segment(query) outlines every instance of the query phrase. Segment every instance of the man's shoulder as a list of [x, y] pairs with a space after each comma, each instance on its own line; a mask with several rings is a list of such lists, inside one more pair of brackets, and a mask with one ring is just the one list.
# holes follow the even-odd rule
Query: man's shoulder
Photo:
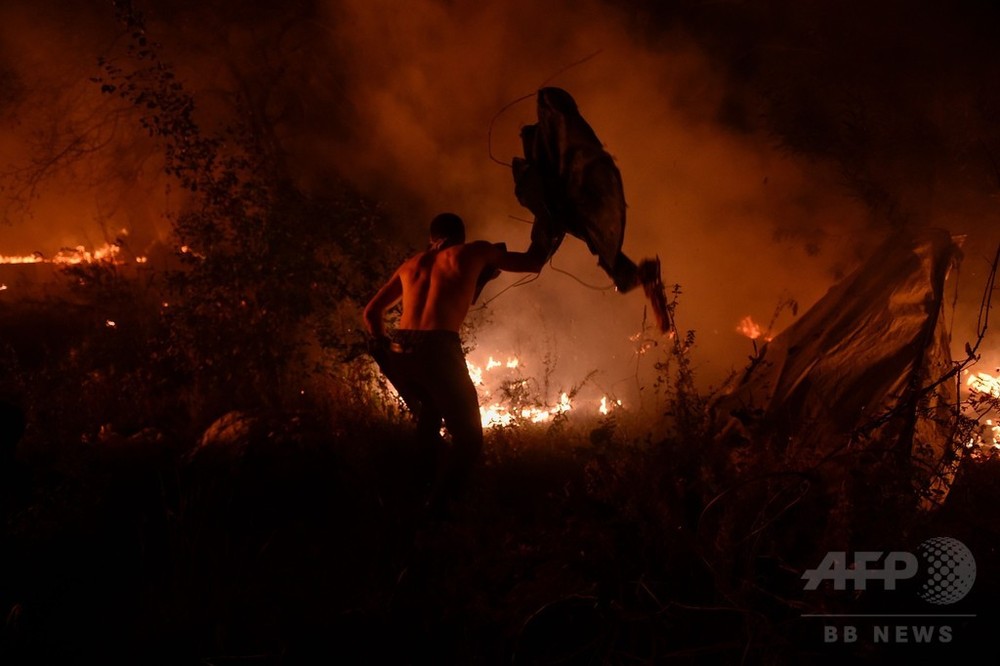
[[506, 252], [506, 246], [502, 243], [495, 243], [483, 240], [477, 240], [466, 243], [462, 246], [463, 250], [458, 256], [462, 263], [473, 265], [485, 265], [500, 262]]
[[419, 271], [421, 266], [425, 266], [433, 262], [433, 258], [432, 253], [424, 251], [409, 257], [402, 262], [397, 269], [397, 273], [401, 275], [407, 275]]
[[468, 252], [483, 253], [492, 253], [498, 251], [505, 251], [507, 246], [503, 243], [496, 243], [484, 240], [476, 240], [465, 243], [462, 247]]

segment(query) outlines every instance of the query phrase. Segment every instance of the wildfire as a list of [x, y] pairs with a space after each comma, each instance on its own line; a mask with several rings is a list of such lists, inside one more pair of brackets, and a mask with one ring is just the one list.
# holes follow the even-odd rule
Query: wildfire
[[622, 406], [622, 400], [616, 400], [609, 406], [608, 400], [607, 396], [603, 396], [600, 401], [600, 406], [597, 411], [603, 415], [608, 415], [614, 409]]
[[966, 443], [967, 448], [972, 448], [978, 444], [981, 448], [991, 447], [995, 449], [1000, 449], [1000, 426], [996, 425], [992, 419], [986, 419], [979, 432]]
[[[979, 447], [981, 453], [985, 453], [991, 450], [1000, 450], [1000, 426], [996, 425], [992, 419], [986, 419], [981, 425], [978, 432], [973, 435], [966, 443], [967, 448], [972, 449]], [[971, 394], [981, 394], [991, 400], [1000, 399], [1000, 378], [984, 372], [969, 373], [966, 384]]]
[[[70, 265], [104, 263], [120, 265], [127, 262], [120, 256], [122, 248], [118, 245], [107, 243], [102, 247], [89, 251], [82, 245], [61, 250], [51, 257], [47, 258], [39, 252], [28, 255], [0, 255], [0, 264], [38, 264], [43, 263], [63, 265]], [[141, 256], [134, 259], [135, 263], [143, 264], [147, 262], [147, 258]]]
[[467, 360], [466, 363], [470, 377], [476, 386], [481, 386], [483, 383], [483, 370], [479, 367]]
[[1000, 398], [1000, 379], [984, 372], [971, 373], [966, 382], [967, 385], [971, 391], [978, 393], [988, 394], [995, 398]]
[[34, 255], [16, 256], [12, 256], [0, 255], [0, 264], [17, 264], [40, 263], [44, 260], [39, 253]]
[[[546, 404], [527, 398], [519, 398], [509, 395], [506, 401], [496, 400], [494, 396], [495, 389], [491, 389], [486, 385], [491, 374], [498, 370], [519, 370], [522, 366], [521, 362], [516, 356], [507, 356], [506, 362], [499, 361], [493, 356], [488, 356], [486, 363], [480, 366], [467, 359], [466, 363], [469, 374], [479, 393], [481, 405], [480, 410], [482, 427], [500, 428], [516, 426], [525, 423], [538, 424], [548, 422], [576, 408], [574, 401], [567, 392], [562, 392], [558, 399]], [[612, 410], [623, 407], [621, 400], [612, 400], [604, 396], [598, 401], [594, 401], [595, 411], [602, 415], [608, 415]], [[516, 389], [528, 386], [528, 381], [508, 372], [501, 372], [500, 382], [506, 377], [506, 387]]]
[[527, 406], [512, 409], [499, 403], [495, 403], [486, 407], [480, 407], [481, 420], [483, 427], [507, 427], [515, 424], [520, 420], [537, 424], [549, 421], [559, 414], [570, 411], [573, 407], [568, 394], [563, 392], [557, 404], [549, 408], [542, 408], [534, 406]]
[[763, 338], [764, 342], [769, 342], [772, 338], [764, 332], [760, 325], [755, 322], [749, 314], [739, 322], [735, 330], [745, 336], [752, 340], [757, 340]]

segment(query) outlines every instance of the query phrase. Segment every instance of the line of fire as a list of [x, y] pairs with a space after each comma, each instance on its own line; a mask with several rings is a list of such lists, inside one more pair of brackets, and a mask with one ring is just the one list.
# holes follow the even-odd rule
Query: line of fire
[[662, 3], [642, 0], [536, 3], [420, 0], [406, 6], [363, 0], [298, 0], [288, 3], [41, 0], [36, 7], [0, 5], [0, 663], [213, 664], [874, 664], [969, 659], [994, 652], [1000, 532], [991, 511], [1000, 501], [1000, 344], [994, 315], [1000, 236], [995, 220], [1000, 171], [998, 10], [970, 0], [930, 9], [888, 0], [848, 18], [838, 2]]

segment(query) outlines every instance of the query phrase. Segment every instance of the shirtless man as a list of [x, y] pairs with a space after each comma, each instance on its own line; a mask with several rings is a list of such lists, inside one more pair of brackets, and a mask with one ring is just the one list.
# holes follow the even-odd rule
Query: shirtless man
[[[430, 224], [430, 243], [427, 250], [405, 261], [365, 307], [364, 320], [373, 341], [372, 354], [409, 409], [416, 414], [418, 439], [427, 448], [426, 455], [444, 460], [437, 467], [430, 503], [446, 502], [457, 493], [480, 455], [483, 437], [477, 393], [468, 373], [459, 333], [468, 311], [486, 280], [501, 270], [516, 272], [539, 272], [545, 261], [545, 254], [507, 252], [505, 245], [481, 241], [465, 242], [465, 229], [462, 219], [453, 213], [441, 213]], [[397, 329], [390, 338], [385, 332], [384, 314], [401, 300], [402, 310]], [[450, 451], [441, 455], [440, 431], [442, 418], [452, 440]]]

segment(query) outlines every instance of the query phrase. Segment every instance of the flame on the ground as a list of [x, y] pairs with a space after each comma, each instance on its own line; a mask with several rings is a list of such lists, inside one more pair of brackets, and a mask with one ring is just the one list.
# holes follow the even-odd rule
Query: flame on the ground
[[481, 367], [476, 366], [467, 360], [466, 363], [470, 377], [476, 386], [481, 386], [483, 383], [483, 371]]
[[483, 427], [506, 427], [517, 424], [519, 422], [543, 423], [551, 420], [560, 414], [572, 410], [573, 406], [568, 394], [563, 392], [555, 405], [545, 408], [535, 406], [509, 407], [499, 403], [479, 407]]
[[[521, 361], [515, 356], [506, 356], [506, 362], [499, 361], [492, 355], [487, 357], [486, 363], [481, 366], [467, 359], [466, 363], [469, 374], [479, 393], [481, 422], [484, 428], [510, 427], [528, 423], [537, 424], [551, 421], [560, 415], [577, 408], [574, 399], [566, 392], [562, 392], [557, 399], [544, 404], [535, 401], [521, 400], [509, 396], [506, 401], [494, 399], [497, 387], [488, 386], [487, 381], [496, 370], [519, 370], [523, 368]], [[603, 396], [599, 401], [593, 400], [592, 408], [580, 406], [587, 413], [598, 413], [606, 416], [614, 410], [623, 407], [621, 400], [616, 400]], [[501, 384], [506, 377], [508, 387], [526, 386], [528, 379], [521, 379], [519, 374], [512, 377], [509, 372], [501, 372]]]
[[760, 325], [756, 323], [750, 315], [747, 315], [739, 322], [735, 330], [745, 336], [752, 340], [763, 339], [766, 343], [773, 338], [767, 335]]
[[[121, 255], [121, 245], [107, 243], [103, 246], [89, 251], [82, 245], [61, 250], [51, 257], [46, 257], [38, 252], [28, 255], [0, 255], [0, 264], [36, 264], [45, 263], [63, 265], [91, 264], [98, 263], [121, 264], [128, 263]], [[135, 263], [143, 264], [147, 262], [147, 257], [139, 256], [134, 259]]]
[[996, 398], [1000, 398], [1000, 379], [984, 372], [977, 372], [975, 373], [970, 373], [966, 383], [970, 390], [977, 393], [983, 393], [988, 394]]
[[607, 396], [602, 396], [598, 410], [603, 415], [607, 415], [615, 409], [623, 406], [621, 400], [616, 400], [609, 404]]
[[[977, 372], [973, 373], [966, 371], [969, 374], [965, 384], [972, 395], [981, 394], [989, 400], [1000, 400], [1000, 377], [994, 376], [984, 372]], [[1000, 450], [1000, 426], [996, 425], [992, 419], [985, 419], [982, 423], [978, 432], [966, 442], [966, 447], [970, 449], [978, 447], [982, 450]]]

